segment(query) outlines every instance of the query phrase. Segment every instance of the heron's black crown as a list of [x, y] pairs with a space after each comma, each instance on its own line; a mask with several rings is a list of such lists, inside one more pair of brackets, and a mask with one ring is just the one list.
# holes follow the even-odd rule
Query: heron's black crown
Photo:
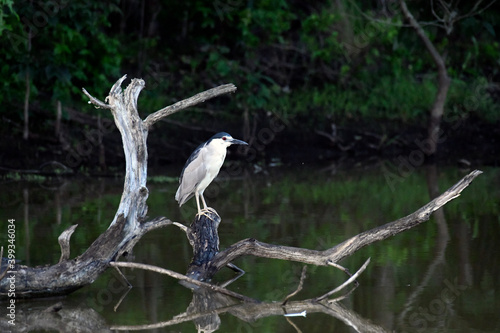
[[224, 137], [227, 137], [232, 138], [232, 137], [229, 133], [225, 132], [220, 132], [216, 134], [211, 137], [207, 142], [207, 144], [214, 139], [220, 139]]

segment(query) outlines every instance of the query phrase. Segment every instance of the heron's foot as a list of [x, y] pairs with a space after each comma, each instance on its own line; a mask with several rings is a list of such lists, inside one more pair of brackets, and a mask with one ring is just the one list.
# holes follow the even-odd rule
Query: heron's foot
[[210, 207], [206, 207], [206, 208], [200, 210], [197, 215], [204, 216], [205, 216], [214, 222], [215, 222], [211, 215], [215, 214], [216, 215], [220, 218], [216, 210]]

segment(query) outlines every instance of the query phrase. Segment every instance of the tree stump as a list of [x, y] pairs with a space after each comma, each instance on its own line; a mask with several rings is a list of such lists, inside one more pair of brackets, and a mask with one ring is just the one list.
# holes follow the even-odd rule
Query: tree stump
[[215, 210], [211, 209], [209, 210], [205, 210], [203, 214], [197, 215], [187, 231], [187, 236], [190, 243], [193, 248], [193, 256], [186, 275], [192, 278], [203, 281], [206, 279], [205, 272], [207, 266], [219, 251], [219, 244], [218, 227], [221, 221], [220, 217]]

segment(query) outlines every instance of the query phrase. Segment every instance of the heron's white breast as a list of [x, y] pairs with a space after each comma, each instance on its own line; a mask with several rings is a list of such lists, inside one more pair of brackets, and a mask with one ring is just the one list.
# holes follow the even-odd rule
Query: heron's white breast
[[199, 184], [198, 188], [203, 189], [207, 187], [213, 180], [218, 174], [224, 162], [227, 150], [226, 151], [227, 145], [209, 145], [204, 148], [203, 155], [203, 161], [205, 165], [206, 169], [207, 175]]

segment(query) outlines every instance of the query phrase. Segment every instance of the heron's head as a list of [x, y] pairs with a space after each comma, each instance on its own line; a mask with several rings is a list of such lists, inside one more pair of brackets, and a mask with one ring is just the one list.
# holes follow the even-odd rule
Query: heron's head
[[249, 144], [241, 140], [235, 139], [229, 134], [225, 132], [221, 132], [216, 134], [209, 140], [208, 144], [213, 145], [211, 144], [215, 144], [223, 147], [227, 147], [233, 144], [242, 145], [247, 145]]

